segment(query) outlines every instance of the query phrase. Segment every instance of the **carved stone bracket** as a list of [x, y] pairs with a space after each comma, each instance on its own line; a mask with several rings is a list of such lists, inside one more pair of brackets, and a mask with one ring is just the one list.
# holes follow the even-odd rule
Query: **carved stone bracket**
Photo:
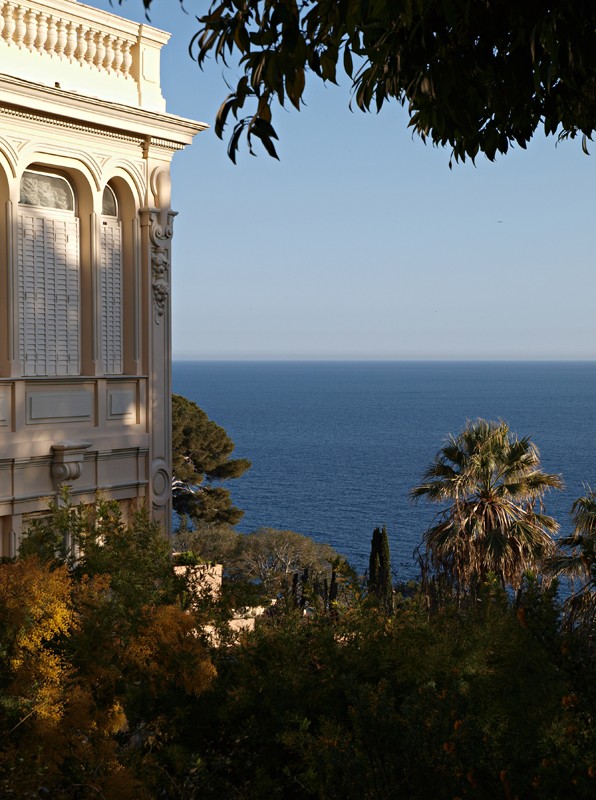
[[152, 248], [151, 256], [152, 276], [152, 287], [155, 323], [160, 324], [166, 310], [170, 289], [170, 249], [173, 232], [173, 220], [177, 213], [167, 209], [149, 209], [149, 232]]
[[51, 474], [55, 481], [60, 484], [66, 481], [73, 481], [77, 479], [81, 476], [83, 463], [86, 450], [92, 446], [91, 442], [61, 441], [51, 446], [53, 457], [51, 468]]

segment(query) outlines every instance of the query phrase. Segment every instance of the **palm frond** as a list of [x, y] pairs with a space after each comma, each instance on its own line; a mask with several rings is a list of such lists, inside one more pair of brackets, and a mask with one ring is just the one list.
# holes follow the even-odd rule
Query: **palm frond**
[[[520, 585], [524, 572], [555, 551], [552, 535], [559, 529], [556, 521], [542, 512], [542, 497], [547, 490], [563, 488], [562, 477], [541, 471], [538, 449], [527, 436], [521, 439], [511, 433], [507, 424], [501, 420], [494, 422], [479, 419], [469, 423], [457, 437], [450, 436], [424, 475], [424, 482], [411, 490], [411, 497], [416, 500], [424, 496], [431, 502], [450, 502], [449, 508], [443, 511], [438, 523], [428, 529], [424, 536], [427, 562], [440, 572], [450, 573], [454, 582], [463, 589], [486, 579], [489, 573], [495, 573], [504, 582], [516, 587]], [[587, 506], [588, 522], [596, 528], [596, 502]], [[575, 510], [577, 514], [584, 513], [581, 503]]]

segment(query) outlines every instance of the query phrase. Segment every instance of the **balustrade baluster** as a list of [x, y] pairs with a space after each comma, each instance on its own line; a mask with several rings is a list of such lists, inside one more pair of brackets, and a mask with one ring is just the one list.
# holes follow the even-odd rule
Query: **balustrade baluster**
[[37, 12], [31, 9], [26, 12], [26, 30], [24, 42], [28, 50], [33, 51], [35, 48], [35, 44], [37, 33]]
[[89, 67], [93, 67], [96, 51], [95, 32], [90, 29], [85, 32], [85, 39], [87, 47], [85, 54], [85, 60]]
[[77, 43], [76, 27], [76, 23], [70, 21], [67, 26], [67, 33], [64, 54], [71, 61], [73, 58]]
[[56, 54], [60, 57], [63, 55], [67, 40], [66, 23], [65, 19], [59, 19], [57, 22], [57, 38], [56, 42], [55, 49]]
[[79, 64], [83, 64], [85, 60], [85, 55], [87, 50], [86, 31], [84, 25], [79, 25], [77, 29], [77, 43], [75, 51], [74, 56], [76, 60]]
[[41, 12], [38, 19], [36, 37], [34, 43], [34, 49], [41, 54], [45, 49], [48, 34], [47, 13]]
[[114, 50], [113, 45], [114, 37], [108, 33], [105, 38], [106, 51], [103, 63], [103, 68], [109, 72], [113, 71], [112, 70], [112, 66], [114, 58]]
[[122, 63], [122, 72], [125, 77], [129, 77], [130, 69], [132, 65], [131, 42], [127, 40], [124, 40], [122, 47], [123, 58]]
[[97, 68], [101, 70], [105, 56], [106, 50], [104, 42], [104, 35], [101, 31], [96, 34], [96, 39], [97, 47], [95, 56], [94, 63]]
[[26, 9], [22, 6], [18, 6], [15, 13], [16, 19], [15, 18], [14, 40], [15, 44], [21, 49], [23, 42], [27, 30], [24, 18]]
[[122, 62], [123, 62], [122, 41], [119, 37], [115, 38], [114, 45], [114, 57], [112, 65], [113, 70], [116, 74], [120, 74]]
[[8, 44], [12, 44], [13, 36], [16, 24], [14, 16], [14, 12], [15, 8], [13, 3], [7, 2], [4, 11], [4, 16], [5, 24], [3, 32], [3, 37]]
[[55, 51], [58, 36], [57, 29], [57, 24], [56, 19], [52, 14], [48, 19], [48, 27], [46, 40], [45, 45], [45, 49], [49, 54], [53, 55]]

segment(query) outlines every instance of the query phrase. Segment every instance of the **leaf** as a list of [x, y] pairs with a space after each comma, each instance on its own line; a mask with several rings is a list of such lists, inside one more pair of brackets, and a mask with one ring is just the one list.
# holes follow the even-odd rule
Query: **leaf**
[[278, 138], [276, 133], [270, 123], [265, 120], [257, 118], [250, 126], [248, 135], [250, 147], [250, 140], [253, 135], [259, 139], [270, 156], [279, 160], [275, 147], [272, 140]]
[[351, 78], [353, 74], [353, 62], [350, 48], [347, 42], [344, 46], [343, 63], [346, 74]]
[[228, 145], [227, 153], [231, 161], [236, 165], [236, 154], [238, 150], [238, 144], [240, 136], [246, 124], [246, 120], [242, 120], [237, 123], [234, 129], [233, 134]]
[[255, 122], [255, 126], [259, 131], [263, 131], [264, 134], [275, 139], [279, 139], [275, 131], [270, 122], [265, 119], [261, 118], [257, 118]]
[[336, 83], [336, 58], [334, 59], [329, 48], [320, 54], [321, 74], [323, 80], [328, 80], [333, 83]]
[[379, 82], [376, 87], [375, 92], [375, 99], [377, 114], [381, 109], [383, 104], [386, 98], [385, 88], [383, 83]]
[[286, 92], [288, 97], [296, 109], [300, 111], [300, 103], [305, 84], [304, 70], [300, 69], [295, 72], [291, 81], [286, 78]]
[[270, 94], [262, 94], [259, 99], [257, 111], [257, 116], [262, 119], [271, 122], [271, 109], [269, 104], [270, 100]]
[[229, 94], [220, 107], [216, 115], [215, 130], [216, 135], [221, 139], [223, 135], [224, 130], [230, 110], [232, 110], [236, 103], [236, 94]]
[[278, 160], [280, 159], [276, 151], [274, 144], [268, 136], [263, 135], [259, 137], [268, 154]]
[[238, 24], [234, 31], [233, 38], [234, 42], [240, 51], [244, 53], [250, 50], [250, 42], [248, 33], [245, 26], [241, 24]]

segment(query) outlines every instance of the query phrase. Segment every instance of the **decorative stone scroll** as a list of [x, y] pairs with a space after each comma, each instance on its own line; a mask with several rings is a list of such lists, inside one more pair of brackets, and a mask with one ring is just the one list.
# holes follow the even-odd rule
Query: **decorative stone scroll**
[[155, 323], [159, 325], [164, 317], [170, 291], [170, 247], [173, 234], [173, 221], [177, 212], [166, 209], [158, 210], [153, 208], [149, 212], [149, 231], [152, 248], [151, 256], [152, 278], [152, 287]]

